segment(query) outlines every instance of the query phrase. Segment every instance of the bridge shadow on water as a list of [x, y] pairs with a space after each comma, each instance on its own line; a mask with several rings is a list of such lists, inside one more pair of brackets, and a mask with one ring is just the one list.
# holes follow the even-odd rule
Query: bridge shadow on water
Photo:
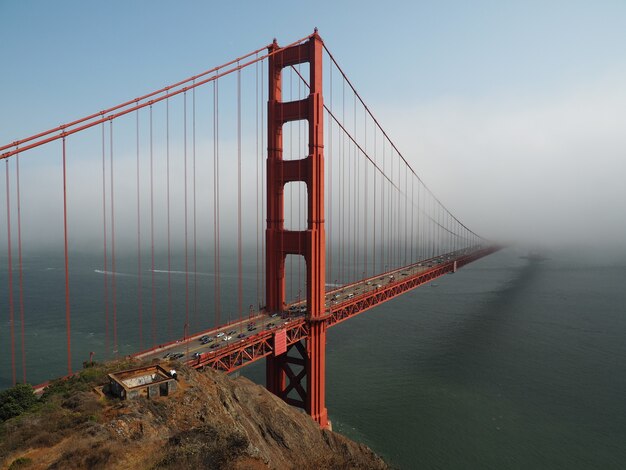
[[[460, 311], [453, 322], [448, 323], [447, 328], [448, 333], [438, 339], [438, 349], [427, 359], [440, 367], [443, 363], [447, 366], [452, 365], [456, 373], [462, 374], [456, 378], [461, 379], [466, 372], [476, 376], [476, 367], [467, 368], [463, 366], [470, 362], [479, 361], [482, 354], [497, 354], [499, 344], [505, 339], [510, 340], [512, 335], [516, 335], [515, 328], [519, 317], [522, 313], [519, 300], [531, 294], [532, 289], [542, 268], [541, 263], [531, 261], [519, 267], [509, 268], [510, 278], [500, 287], [485, 294], [481, 294], [481, 300], [477, 302], [472, 294], [463, 304], [477, 303], [465, 311], [463, 306], [458, 307]], [[476, 270], [472, 275], [477, 275], [481, 272]]]

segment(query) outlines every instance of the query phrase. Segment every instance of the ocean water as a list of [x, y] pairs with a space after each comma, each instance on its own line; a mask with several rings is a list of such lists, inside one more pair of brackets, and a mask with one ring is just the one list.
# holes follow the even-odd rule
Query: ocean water
[[546, 261], [523, 260], [515, 250], [504, 250], [398, 299], [328, 332], [328, 409], [336, 430], [371, 446], [395, 466], [405, 469], [626, 469], [626, 254], [604, 253], [581, 259], [573, 252], [553, 252]]
[[[335, 430], [370, 446], [395, 467], [403, 469], [622, 469], [626, 464], [626, 253], [553, 251], [545, 261], [533, 261], [519, 257], [526, 252], [508, 248], [328, 330], [327, 340], [327, 408]], [[28, 257], [24, 266], [27, 312], [25, 336], [28, 380], [34, 384], [66, 372], [64, 308], [62, 260], [43, 255]], [[103, 295], [103, 276], [98, 260], [87, 255], [72, 257], [72, 353], [74, 369], [94, 350], [96, 359], [111, 356], [112, 338], [103, 335], [105, 321], [101, 304], [92, 300]], [[139, 349], [139, 332], [137, 328], [136, 260], [120, 258], [117, 265], [118, 311], [118, 356]], [[157, 343], [184, 334], [184, 274], [172, 273], [171, 319], [168, 321], [167, 273], [157, 272], [156, 305]], [[6, 290], [2, 291], [0, 329], [0, 387], [9, 386], [12, 380]], [[210, 264], [199, 268], [198, 289], [189, 289], [191, 305], [212, 305]], [[148, 272], [142, 288], [144, 324], [141, 343], [145, 346], [153, 341], [150, 330], [151, 292]], [[230, 307], [236, 300], [236, 276], [223, 274], [225, 293], [223, 319], [236, 315]], [[210, 326], [213, 319], [200, 311], [190, 314], [191, 330]], [[264, 366], [261, 362], [244, 369], [241, 373], [263, 384]], [[244, 291], [255, 292], [254, 266], [244, 267]], [[18, 372], [20, 378], [19, 325], [16, 321]], [[6, 268], [0, 267], [0, 286], [6, 286]], [[255, 294], [245, 297], [245, 305], [256, 302]], [[160, 258], [157, 268], [162, 271], [166, 263]]]

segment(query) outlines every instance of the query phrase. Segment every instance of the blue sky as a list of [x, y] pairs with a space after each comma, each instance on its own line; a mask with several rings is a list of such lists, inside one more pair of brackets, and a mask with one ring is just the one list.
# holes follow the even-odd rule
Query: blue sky
[[[390, 135], [436, 193], [473, 228], [505, 237], [521, 230], [503, 230], [496, 214], [516, 213], [521, 227], [546, 225], [543, 230], [557, 240], [564, 225], [570, 235], [580, 229], [580, 218], [591, 217], [589, 225], [605, 228], [576, 238], [575, 242], [589, 242], [606, 232], [626, 237], [626, 228], [608, 214], [623, 207], [626, 195], [616, 174], [626, 174], [624, 130], [626, 101], [626, 2], [620, 1], [440, 1], [436, 2], [324, 1], [318, 2], [210, 1], [66, 1], [0, 0], [0, 52], [3, 66], [0, 117], [0, 140], [3, 144], [144, 93], [206, 69], [277, 39], [284, 44], [310, 33], [315, 26]], [[555, 211], [566, 215], [557, 223], [553, 222]]]
[[[310, 33], [315, 26], [370, 103], [401, 103], [409, 100], [428, 101], [439, 96], [479, 97], [494, 94], [542, 95], [583, 84], [613, 70], [626, 68], [626, 2], [529, 1], [523, 2], [417, 2], [334, 1], [312, 2], [218, 2], [110, 1], [106, 2], [72, 1], [51, 2], [27, 0], [17, 1], [1, 0], [0, 11], [3, 21], [0, 39], [4, 76], [2, 141], [6, 141], [60, 120], [80, 115], [198, 72], [267, 43], [276, 36], [282, 44]], [[21, 117], [19, 125], [11, 122], [14, 115]]]

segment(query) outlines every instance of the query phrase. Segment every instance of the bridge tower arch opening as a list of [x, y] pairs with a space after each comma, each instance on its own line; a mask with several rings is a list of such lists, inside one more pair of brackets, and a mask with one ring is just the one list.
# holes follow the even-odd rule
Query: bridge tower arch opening
[[[325, 292], [324, 166], [323, 135], [322, 58], [323, 43], [316, 31], [306, 42], [296, 45], [282, 48], [275, 42], [269, 46], [268, 115], [266, 266], [266, 308], [269, 313], [279, 313], [285, 310], [285, 262], [287, 254], [302, 255], [306, 264], [306, 279], [307, 325], [309, 333], [306, 343], [295, 343], [283, 354], [268, 357], [266, 361], [266, 383], [269, 390], [289, 403], [302, 407], [322, 427], [329, 426], [325, 401], [325, 361], [326, 327], [324, 306]], [[307, 222], [305, 230], [285, 230], [285, 185], [291, 182], [302, 182], [306, 184], [307, 200]], [[300, 120], [308, 121], [308, 155], [300, 159], [283, 160], [283, 124]], [[309, 80], [309, 93], [307, 97], [293, 101], [282, 102], [282, 69], [299, 64], [308, 64]], [[294, 389], [298, 395], [297, 399], [292, 398]], [[295, 374], [293, 366], [301, 369]]]

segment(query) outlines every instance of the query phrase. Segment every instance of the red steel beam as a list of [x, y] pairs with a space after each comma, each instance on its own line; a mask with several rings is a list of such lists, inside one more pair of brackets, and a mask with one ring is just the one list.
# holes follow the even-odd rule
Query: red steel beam
[[[302, 398], [307, 412], [323, 428], [329, 426], [325, 404], [325, 345], [326, 341], [325, 302], [325, 237], [324, 204], [323, 104], [322, 87], [322, 41], [316, 30], [308, 41], [300, 45], [280, 48], [276, 42], [269, 47], [268, 77], [268, 147], [267, 170], [266, 289], [267, 312], [278, 313], [285, 309], [285, 259], [287, 254], [302, 255], [306, 262], [306, 320], [309, 330], [306, 345], [307, 351], [305, 355], [306, 392]], [[287, 181], [301, 181], [306, 184], [308, 209], [307, 229], [302, 231], [289, 231], [284, 229], [284, 186]], [[301, 388], [302, 377], [291, 374], [285, 354], [269, 356], [267, 351], [268, 359], [266, 364], [267, 387], [272, 393], [284, 398], [292, 387]], [[295, 163], [283, 161], [283, 125], [289, 121], [308, 120], [308, 154]], [[300, 63], [309, 63], [309, 96], [303, 100], [288, 102], [282, 101], [282, 69]], [[234, 354], [237, 361], [243, 356]]]
[[[324, 316], [320, 318], [327, 328], [331, 327], [420, 286], [454, 271], [455, 267], [460, 268], [471, 262], [486, 256], [501, 248], [493, 245], [470, 254], [453, 259], [420, 273], [391, 282], [378, 290], [367, 292], [336, 305], [326, 311]], [[195, 368], [203, 368], [207, 367], [228, 373], [233, 372], [262, 358], [271, 357], [274, 353], [273, 337], [277, 330], [266, 330], [223, 348], [201, 354], [199, 358], [186, 361], [188, 365]], [[304, 339], [309, 339], [310, 326], [306, 319], [302, 318], [290, 322], [285, 328], [288, 347]]]
[[[11, 148], [13, 149], [0, 154], [0, 160], [5, 159], [14, 155], [63, 138], [90, 128], [107, 121], [110, 121], [130, 113], [149, 106], [208, 83], [266, 59], [274, 54], [271, 51], [264, 55], [253, 58], [243, 63], [240, 62], [265, 49], [264, 47], [222, 65], [153, 92], [82, 118], [7, 144], [0, 147], [0, 152]], [[292, 43], [289, 47], [294, 46], [310, 39], [313, 34]], [[211, 73], [215, 73], [209, 77], [199, 81], [194, 81], [198, 78], [203, 77]], [[181, 88], [179, 86], [192, 82]]]

